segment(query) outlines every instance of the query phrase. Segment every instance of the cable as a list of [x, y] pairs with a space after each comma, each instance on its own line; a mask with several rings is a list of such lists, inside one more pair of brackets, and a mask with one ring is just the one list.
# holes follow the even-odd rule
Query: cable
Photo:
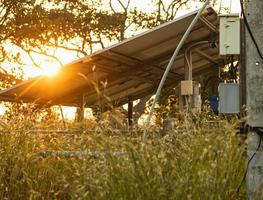
[[263, 60], [263, 54], [261, 52], [259, 47], [253, 34], [248, 22], [244, 11], [243, 0], [240, 0], [241, 10], [242, 14], [244, 19], [245, 25], [246, 26], [250, 36], [254, 44], [261, 59]]
[[237, 189], [236, 193], [239, 193], [239, 191], [244, 181], [245, 181], [248, 170], [249, 165], [250, 163], [253, 159], [256, 154], [259, 150], [261, 145], [262, 139], [262, 132], [260, 132], [259, 136], [260, 138], [258, 146], [256, 150], [253, 154], [248, 161], [245, 172], [244, 174], [241, 182]]

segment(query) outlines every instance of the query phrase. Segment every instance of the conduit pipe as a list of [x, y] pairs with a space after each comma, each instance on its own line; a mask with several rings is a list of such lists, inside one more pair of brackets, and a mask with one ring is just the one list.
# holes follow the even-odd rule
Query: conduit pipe
[[210, 0], [206, 0], [204, 4], [195, 17], [184, 34], [178, 45], [173, 54], [168, 64], [160, 82], [152, 105], [147, 119], [145, 128], [143, 136], [143, 141], [144, 143], [147, 139], [147, 131], [148, 127], [149, 127], [153, 112], [154, 109], [165, 81], [170, 70], [173, 64], [173, 63], [177, 56], [185, 41], [189, 35], [193, 28], [197, 22], [202, 13], [210, 2]]
[[[207, 44], [209, 44], [209, 41], [200, 41], [198, 42], [197, 42], [192, 45], [185, 50], [185, 54], [184, 54], [187, 65], [184, 67], [188, 67], [188, 70], [184, 70], [188, 72], [188, 73], [185, 77], [186, 80], [192, 80], [192, 53], [193, 49], [200, 45]], [[189, 59], [188, 56], [188, 52], [189, 54]]]

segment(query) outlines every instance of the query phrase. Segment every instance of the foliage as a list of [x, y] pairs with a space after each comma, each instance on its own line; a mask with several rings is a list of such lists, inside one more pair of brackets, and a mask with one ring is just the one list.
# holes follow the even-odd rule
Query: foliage
[[[14, 121], [18, 124], [22, 125], [23, 126], [25, 121], [27, 121], [28, 128], [32, 128], [32, 125], [37, 123], [40, 122], [45, 125], [47, 129], [52, 123], [50, 122], [58, 121], [59, 119], [58, 113], [59, 112], [55, 111], [54, 107], [47, 107], [34, 104], [16, 103], [4, 103], [5, 107], [5, 112], [3, 116], [2, 115], [2, 120], [7, 121]], [[13, 114], [16, 113], [18, 114]]]
[[[16, 84], [22, 77], [16, 78], [17, 72], [10, 72], [10, 68], [13, 69], [22, 68], [26, 65], [23, 58], [28, 57], [31, 61], [33, 66], [40, 67], [40, 63], [36, 57], [38, 55], [42, 55], [62, 65], [60, 59], [55, 55], [58, 48], [60, 48], [78, 53], [82, 56], [92, 52], [94, 45], [99, 44], [104, 47], [103, 41], [108, 40], [115, 40], [120, 30], [121, 13], [112, 13], [106, 10], [98, 9], [102, 5], [100, 0], [92, 1], [86, 1], [74, 0], [76, 1], [60, 0], [43, 1], [37, 0], [20, 0], [16, 1], [10, 0], [0, 0], [0, 41], [1, 47], [0, 56], [1, 80], [3, 83]], [[8, 71], [5, 67], [4, 62], [9, 62]]]
[[[178, 98], [178, 94], [179, 94], [177, 86], [176, 88], [168, 87], [170, 88], [164, 88], [161, 93], [158, 99], [156, 107], [154, 108], [154, 112], [155, 124], [161, 126], [162, 124], [163, 119], [164, 119], [169, 116], [170, 117], [174, 118], [179, 113]], [[152, 105], [153, 101], [153, 97], [152, 99], [148, 101], [145, 112], [148, 113], [149, 110]]]

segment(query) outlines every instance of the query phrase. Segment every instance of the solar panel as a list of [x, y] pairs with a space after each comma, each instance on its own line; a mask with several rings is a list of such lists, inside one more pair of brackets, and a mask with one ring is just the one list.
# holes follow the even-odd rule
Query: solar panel
[[[154, 94], [167, 64], [174, 50], [178, 44], [182, 36], [198, 11], [195, 11], [190, 13], [145, 32], [87, 56], [66, 65], [60, 70], [56, 76], [52, 77], [41, 76], [18, 84], [10, 88], [0, 92], [0, 100], [7, 101], [14, 101], [33, 102], [41, 104], [56, 104], [72, 106], [78, 106], [84, 103], [88, 107], [107, 101], [114, 106], [119, 106], [127, 103], [129, 98], [135, 100], [141, 98], [150, 94]], [[178, 56], [168, 77], [164, 87], [175, 86], [184, 78], [184, 68], [185, 64], [184, 51], [196, 43], [202, 41], [209, 41], [199, 46], [193, 50], [193, 76], [209, 73], [213, 71], [224, 62], [220, 57], [218, 47], [212, 44], [218, 40], [218, 17], [215, 11], [211, 8], [207, 8], [187, 39]]]

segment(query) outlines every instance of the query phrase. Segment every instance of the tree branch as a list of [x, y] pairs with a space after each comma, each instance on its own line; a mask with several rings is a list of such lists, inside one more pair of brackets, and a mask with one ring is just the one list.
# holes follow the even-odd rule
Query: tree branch
[[87, 53], [84, 51], [80, 49], [73, 48], [61, 45], [56, 44], [49, 42], [49, 44], [47, 44], [47, 46], [52, 47], [60, 48], [70, 51], [74, 51], [80, 53], [81, 53], [85, 56], [87, 56]]
[[47, 52], [40, 49], [40, 51], [35, 50], [33, 49], [29, 49], [31, 50], [27, 50], [27, 51], [35, 53], [41, 55], [51, 58], [59, 63], [60, 67], [61, 66], [65, 65], [55, 56], [48, 53]]
[[[119, 3], [124, 10], [125, 11], [127, 10], [127, 6], [126, 8], [123, 3], [122, 4], [121, 0], [118, 0]], [[129, 3], [129, 2], [128, 1], [128, 3]]]
[[112, 0], [109, 1], [111, 2], [109, 2], [111, 10], [116, 14], [117, 13], [115, 9], [113, 8], [112, 4]]

